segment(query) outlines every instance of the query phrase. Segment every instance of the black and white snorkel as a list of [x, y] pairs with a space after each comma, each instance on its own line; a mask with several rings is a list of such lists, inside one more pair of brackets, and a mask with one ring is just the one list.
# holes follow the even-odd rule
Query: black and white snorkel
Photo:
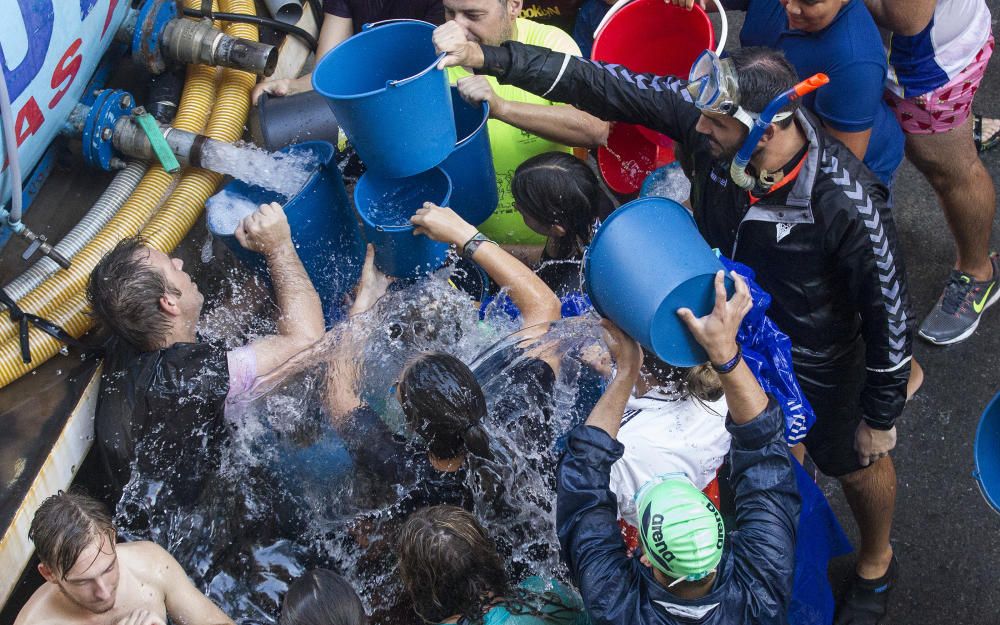
[[829, 82], [829, 78], [824, 73], [818, 73], [797, 84], [792, 88], [774, 98], [760, 115], [756, 117], [747, 137], [731, 164], [730, 169], [730, 177], [740, 188], [748, 190], [754, 187], [755, 182], [753, 177], [748, 174], [746, 170], [755, 149], [767, 127], [774, 122], [779, 110], [790, 102], [800, 98]]
[[744, 189], [751, 189], [754, 185], [754, 178], [745, 172], [757, 144], [769, 124], [787, 119], [792, 113], [779, 111], [790, 102], [802, 97], [830, 81], [825, 74], [816, 74], [773, 99], [761, 113], [748, 111], [740, 105], [740, 96], [736, 74], [730, 59], [723, 59], [709, 49], [700, 55], [691, 68], [687, 90], [697, 108], [703, 112], [732, 116], [748, 128], [749, 134], [730, 166], [731, 177], [738, 186]]

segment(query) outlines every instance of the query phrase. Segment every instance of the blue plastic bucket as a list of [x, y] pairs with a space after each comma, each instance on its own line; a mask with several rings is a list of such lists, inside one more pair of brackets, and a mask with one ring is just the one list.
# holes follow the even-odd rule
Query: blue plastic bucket
[[[601, 225], [586, 253], [584, 264], [585, 287], [597, 311], [611, 320], [637, 341], [667, 363], [682, 367], [694, 366], [708, 361], [707, 355], [676, 314], [677, 308], [688, 307], [699, 317], [708, 314], [714, 306], [714, 276], [723, 266], [700, 234], [690, 213], [678, 202], [660, 197], [648, 197], [632, 201], [620, 207]], [[727, 278], [727, 288], [732, 291], [732, 282]]]
[[341, 43], [320, 60], [311, 76], [314, 89], [325, 97], [337, 120], [369, 170], [383, 177], [407, 177], [427, 170], [443, 162], [453, 150], [456, 140], [455, 123], [448, 80], [445, 72], [436, 68], [438, 58], [432, 42], [433, 25], [419, 20], [397, 20], [366, 29]]
[[452, 184], [448, 174], [438, 166], [420, 174], [402, 179], [381, 177], [369, 171], [362, 175], [354, 189], [355, 207], [361, 219], [367, 240], [375, 246], [375, 264], [385, 274], [401, 278], [412, 278], [434, 271], [446, 261], [449, 244], [434, 241], [424, 235], [415, 236], [409, 219], [427, 201], [446, 207], [451, 197]]
[[469, 223], [477, 226], [486, 221], [494, 212], [498, 203], [497, 183], [488, 130], [489, 106], [485, 101], [477, 106], [472, 106], [461, 97], [457, 87], [451, 87], [451, 96], [458, 140], [451, 155], [440, 165], [450, 177], [453, 185], [451, 207]]
[[974, 447], [975, 469], [973, 476], [977, 481], [981, 492], [988, 504], [996, 511], [1000, 513], [1000, 393], [998, 393], [988, 405], [980, 419], [977, 429]]
[[[341, 175], [333, 159], [335, 148], [328, 142], [307, 142], [282, 149], [283, 153], [308, 151], [316, 157], [319, 165], [302, 190], [283, 205], [298, 254], [322, 302], [327, 326], [342, 317], [344, 310], [344, 295], [356, 286], [364, 260], [365, 246], [360, 229], [349, 202]], [[269, 276], [264, 256], [244, 249], [233, 235], [238, 222], [215, 209], [228, 202], [225, 196], [230, 194], [256, 205], [284, 199], [277, 193], [236, 180], [228, 184], [207, 202], [206, 218], [209, 231], [224, 242], [238, 259], [261, 275]]]

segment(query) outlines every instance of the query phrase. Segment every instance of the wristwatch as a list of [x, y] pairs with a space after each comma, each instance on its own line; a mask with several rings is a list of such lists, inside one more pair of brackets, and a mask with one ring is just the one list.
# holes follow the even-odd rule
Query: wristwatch
[[496, 245], [496, 242], [491, 240], [487, 236], [480, 232], [477, 232], [474, 236], [467, 241], [462, 247], [460, 254], [462, 258], [471, 260], [472, 257], [477, 249], [484, 243], [491, 243]]

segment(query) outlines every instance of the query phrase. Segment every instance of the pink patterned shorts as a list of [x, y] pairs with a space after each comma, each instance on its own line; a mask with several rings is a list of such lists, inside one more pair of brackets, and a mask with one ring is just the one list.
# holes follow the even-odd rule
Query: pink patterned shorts
[[903, 99], [891, 92], [886, 92], [885, 99], [894, 112], [904, 132], [908, 134], [938, 134], [947, 132], [963, 124], [969, 117], [974, 96], [978, 89], [994, 47], [994, 39], [991, 35], [984, 47], [978, 52], [974, 60], [957, 75], [952, 81], [933, 91], [916, 97]]

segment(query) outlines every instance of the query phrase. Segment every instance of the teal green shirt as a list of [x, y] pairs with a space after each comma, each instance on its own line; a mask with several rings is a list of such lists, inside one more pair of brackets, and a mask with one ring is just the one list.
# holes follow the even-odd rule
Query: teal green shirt
[[518, 587], [537, 593], [553, 592], [562, 600], [563, 606], [550, 603], [544, 603], [539, 606], [542, 615], [514, 614], [505, 606], [497, 606], [491, 609], [484, 617], [484, 625], [590, 625], [591, 621], [583, 605], [582, 600], [577, 592], [560, 584], [555, 580], [546, 581], [539, 577], [533, 576], [524, 580]]

